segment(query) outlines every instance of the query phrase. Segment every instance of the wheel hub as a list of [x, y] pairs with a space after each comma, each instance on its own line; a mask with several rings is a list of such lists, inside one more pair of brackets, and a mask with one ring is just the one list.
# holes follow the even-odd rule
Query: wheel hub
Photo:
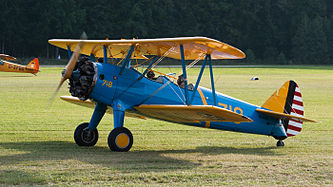
[[95, 133], [92, 131], [87, 127], [88, 128], [85, 128], [82, 132], [82, 139], [86, 144], [87, 142], [87, 144], [92, 142], [95, 138]]
[[116, 145], [120, 148], [126, 148], [129, 144], [129, 139], [128, 135], [124, 133], [119, 133], [121, 134], [117, 135], [116, 140]]

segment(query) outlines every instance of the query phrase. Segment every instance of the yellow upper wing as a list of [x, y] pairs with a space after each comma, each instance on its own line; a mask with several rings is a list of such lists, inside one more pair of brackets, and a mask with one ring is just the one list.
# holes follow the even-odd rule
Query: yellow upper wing
[[244, 116], [234, 112], [225, 109], [210, 105], [193, 105], [189, 106], [185, 105], [141, 105], [134, 108], [144, 115], [150, 117], [169, 121], [181, 123], [190, 123], [202, 121], [213, 121], [234, 122], [252, 122], [252, 120]]
[[[119, 40], [84, 40], [84, 44], [81, 53], [87, 55], [93, 54], [97, 57], [104, 57], [103, 46], [106, 46], [108, 50], [107, 54], [108, 58], [124, 58], [131, 45], [135, 45], [135, 49], [132, 58], [137, 59], [145, 59], [144, 55], [149, 55], [164, 56], [176, 59], [181, 59], [180, 50], [179, 46], [183, 44], [185, 59], [188, 60], [204, 59], [206, 54], [211, 54], [211, 59], [240, 59], [245, 58], [245, 54], [240, 50], [232, 46], [216, 40], [204, 37], [181, 37], [177, 38], [170, 38], [148, 39]], [[61, 39], [51, 39], [48, 43], [67, 50], [67, 45], [73, 51], [81, 40]]]

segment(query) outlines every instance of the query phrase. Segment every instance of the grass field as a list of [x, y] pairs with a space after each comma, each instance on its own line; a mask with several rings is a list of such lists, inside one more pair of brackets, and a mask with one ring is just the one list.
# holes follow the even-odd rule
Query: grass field
[[[51, 107], [47, 108], [47, 102], [59, 81], [61, 68], [42, 68], [38, 76], [0, 72], [0, 185], [85, 185], [138, 186], [142, 185], [175, 186], [218, 186], [222, 185], [251, 186], [333, 186], [333, 66], [317, 67], [310, 66], [288, 67], [254, 68], [215, 68], [216, 90], [234, 97], [259, 105], [263, 104], [266, 99], [287, 80], [295, 80], [301, 89], [305, 106], [305, 116], [320, 123], [306, 123], [300, 135], [285, 140], [286, 147], [276, 148], [276, 140], [270, 137], [191, 127], [152, 120], [126, 119], [124, 125], [132, 131], [135, 143], [129, 153], [112, 153], [107, 146], [107, 137], [112, 127], [112, 115], [106, 115], [98, 128], [100, 135], [99, 141], [95, 147], [78, 147], [73, 140], [73, 131], [79, 123], [89, 121], [92, 113], [91, 109], [69, 104], [57, 98]], [[207, 71], [201, 86], [210, 87]], [[63, 86], [58, 95], [69, 95], [67, 86]], [[191, 71], [190, 81], [194, 82], [198, 68]], [[258, 76], [260, 81], [249, 81], [252, 76]], [[160, 71], [169, 71], [167, 68]]]

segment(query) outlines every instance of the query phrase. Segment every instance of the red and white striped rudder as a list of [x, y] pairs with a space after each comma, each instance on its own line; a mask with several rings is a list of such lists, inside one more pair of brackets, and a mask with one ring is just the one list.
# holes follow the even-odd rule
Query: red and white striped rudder
[[[292, 115], [302, 117], [304, 117], [304, 110], [302, 96], [301, 92], [298, 85], [294, 82], [293, 81], [295, 87], [294, 92], [292, 99], [292, 101], [287, 104], [291, 104], [291, 109], [289, 114]], [[303, 121], [302, 121], [295, 119], [291, 119], [287, 121], [286, 121], [288, 125], [287, 127], [287, 131], [286, 132], [288, 137], [297, 135], [298, 134], [299, 134], [302, 129], [303, 125]], [[294, 90], [290, 90], [292, 94], [293, 91]]]

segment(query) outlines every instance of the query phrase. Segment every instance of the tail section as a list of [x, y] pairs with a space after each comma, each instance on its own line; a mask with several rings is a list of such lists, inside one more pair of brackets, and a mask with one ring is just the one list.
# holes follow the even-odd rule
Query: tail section
[[[273, 95], [261, 106], [275, 112], [287, 114], [298, 117], [303, 118], [304, 114], [304, 110], [302, 96], [299, 87], [294, 81], [290, 80], [285, 83], [284, 84], [280, 89], [273, 93]], [[303, 121], [295, 118], [282, 118], [282, 121], [288, 137], [298, 135], [302, 129], [303, 123]]]
[[38, 58], [34, 58], [26, 67], [30, 69], [32, 69], [35, 71], [33, 72], [34, 74], [38, 73], [39, 69], [39, 62]]

